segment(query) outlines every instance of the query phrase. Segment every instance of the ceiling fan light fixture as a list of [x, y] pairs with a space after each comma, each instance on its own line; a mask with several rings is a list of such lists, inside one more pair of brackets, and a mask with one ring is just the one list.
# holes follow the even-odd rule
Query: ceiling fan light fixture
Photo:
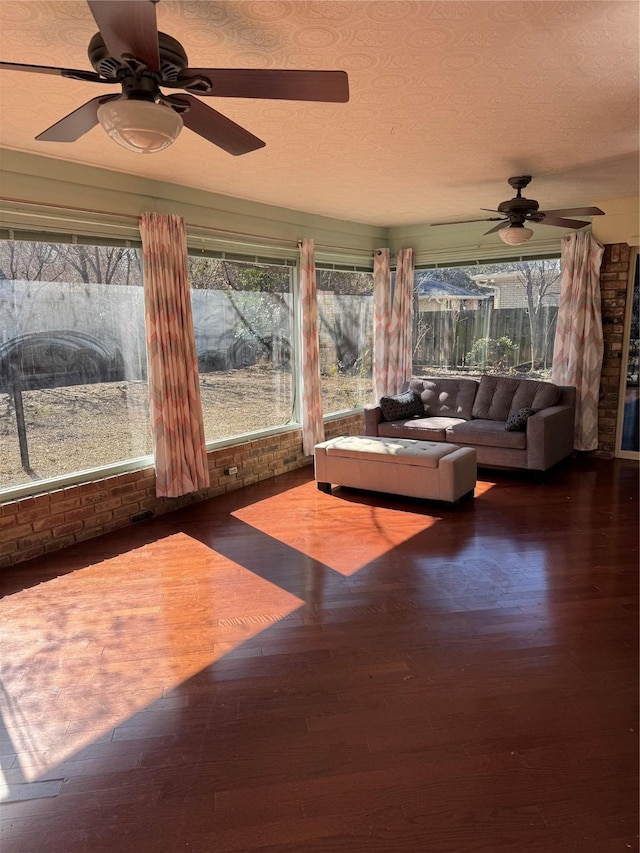
[[130, 151], [143, 154], [156, 153], [165, 149], [175, 142], [183, 127], [182, 117], [170, 107], [148, 100], [120, 98], [102, 104], [98, 107], [97, 114], [98, 120], [109, 137], [118, 144]]
[[521, 224], [515, 223], [506, 228], [502, 228], [498, 233], [503, 242], [510, 245], [519, 245], [527, 242], [532, 237], [534, 233], [532, 229], [525, 227]]

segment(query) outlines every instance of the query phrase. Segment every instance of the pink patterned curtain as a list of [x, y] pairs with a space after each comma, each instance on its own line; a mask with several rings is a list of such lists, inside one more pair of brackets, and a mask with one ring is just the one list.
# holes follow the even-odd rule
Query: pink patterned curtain
[[374, 289], [373, 348], [373, 380], [374, 402], [389, 393], [388, 382], [389, 342], [389, 328], [391, 317], [391, 292], [390, 249], [378, 249], [374, 255], [373, 278]]
[[188, 275], [186, 236], [182, 217], [152, 213], [144, 213], [140, 221], [144, 263], [145, 319], [148, 360], [148, 378], [151, 421], [155, 454], [156, 492], [158, 496], [175, 497], [209, 487], [209, 480]]
[[301, 279], [300, 284], [302, 315], [302, 425], [303, 451], [305, 455], [313, 455], [315, 445], [324, 440], [324, 432], [319, 355], [318, 315], [314, 243], [313, 239], [304, 239], [300, 242], [301, 258]]
[[561, 252], [561, 294], [554, 348], [552, 379], [556, 384], [576, 386], [577, 391], [575, 437], [575, 449], [581, 451], [595, 450], [598, 445], [598, 403], [601, 369], [604, 352], [599, 278], [603, 248], [588, 231], [569, 234], [563, 238]]
[[391, 319], [389, 329], [389, 356], [387, 376], [387, 383], [388, 393], [394, 394], [400, 392], [404, 383], [410, 379], [412, 372], [412, 335], [413, 301], [414, 263], [412, 249], [401, 249], [398, 254], [397, 258], [395, 282]]

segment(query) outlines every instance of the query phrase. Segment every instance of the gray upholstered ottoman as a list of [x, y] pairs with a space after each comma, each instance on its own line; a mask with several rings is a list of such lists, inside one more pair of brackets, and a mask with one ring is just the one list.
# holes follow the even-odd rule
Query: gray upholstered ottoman
[[330, 492], [332, 483], [355, 488], [454, 503], [465, 497], [473, 495], [477, 472], [475, 449], [460, 447], [454, 444], [407, 439], [361, 436], [342, 436], [316, 445], [314, 455], [315, 479], [320, 490]]

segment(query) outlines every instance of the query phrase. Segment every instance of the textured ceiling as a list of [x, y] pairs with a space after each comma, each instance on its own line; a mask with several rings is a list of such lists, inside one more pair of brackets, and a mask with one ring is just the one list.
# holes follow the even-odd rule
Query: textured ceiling
[[[53, 76], [0, 71], [0, 145], [313, 213], [382, 226], [395, 226], [477, 215], [514, 194], [505, 181], [511, 175], [532, 174], [535, 180], [525, 195], [539, 199], [542, 209], [587, 204], [638, 193], [638, 2], [543, 0], [498, 2], [371, 2], [367, 0], [284, 2], [161, 2], [157, 5], [158, 28], [181, 41], [192, 66], [347, 70], [352, 98], [346, 105], [214, 98], [206, 102], [266, 141], [266, 148], [235, 158], [185, 129], [173, 147], [156, 155], [138, 155], [119, 148], [97, 126], [74, 144], [37, 143], [34, 136], [93, 96], [118, 89]], [[0, 0], [0, 60], [90, 69], [85, 47], [97, 28], [86, 3], [77, 0]]]

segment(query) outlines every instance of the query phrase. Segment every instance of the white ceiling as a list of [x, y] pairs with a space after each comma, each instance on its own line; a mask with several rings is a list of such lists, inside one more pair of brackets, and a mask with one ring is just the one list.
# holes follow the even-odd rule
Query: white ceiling
[[[542, 210], [590, 203], [638, 194], [638, 3], [613, 0], [562, 0], [426, 2], [359, 0], [200, 2], [164, 0], [157, 5], [158, 28], [182, 42], [192, 67], [340, 69], [349, 73], [351, 99], [346, 105], [214, 98], [205, 101], [266, 141], [266, 148], [234, 158], [186, 129], [168, 151], [152, 155], [131, 154], [110, 141], [98, 126], [74, 144], [38, 143], [33, 137], [87, 100], [111, 89], [55, 76], [0, 71], [0, 145], [299, 210], [385, 227], [476, 216], [514, 194], [505, 181], [510, 175], [531, 174], [535, 179], [524, 195], [538, 199]], [[97, 28], [84, 0], [0, 0], [0, 60], [92, 70], [86, 55], [87, 43]]]

